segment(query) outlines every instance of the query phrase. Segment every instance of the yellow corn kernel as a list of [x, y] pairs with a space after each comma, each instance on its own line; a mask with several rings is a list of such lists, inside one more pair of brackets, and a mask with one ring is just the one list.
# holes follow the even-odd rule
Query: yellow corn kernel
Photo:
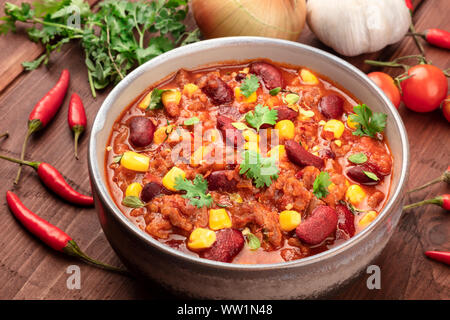
[[125, 192], [125, 195], [126, 197], [131, 196], [139, 197], [140, 194], [143, 188], [141, 184], [136, 182], [129, 184]]
[[324, 126], [326, 123], [326, 121], [322, 120], [320, 120], [318, 124], [321, 126]]
[[167, 107], [167, 106], [171, 104], [175, 104], [178, 105], [181, 99], [181, 93], [180, 91], [176, 89], [172, 89], [172, 90], [167, 91], [162, 94], [161, 98], [163, 105]]
[[244, 136], [245, 141], [250, 142], [258, 142], [258, 144], [260, 140], [260, 136], [252, 130], [248, 129], [249, 130], [245, 130], [242, 132], [243, 138]]
[[284, 139], [291, 139], [294, 137], [295, 131], [295, 127], [293, 122], [289, 120], [282, 120], [278, 122], [277, 122], [274, 128], [278, 130], [278, 132], [279, 138]]
[[142, 109], [146, 109], [149, 105], [150, 104], [152, 91], [150, 92], [139, 102], [138, 107]]
[[204, 160], [206, 155], [211, 151], [211, 147], [209, 146], [201, 146], [192, 154], [191, 159], [191, 165], [197, 165], [201, 164], [202, 160]]
[[173, 131], [173, 127], [172, 125], [168, 125], [168, 126], [159, 127], [155, 132], [154, 134], [153, 141], [156, 144], [160, 144], [164, 142], [167, 138], [169, 134]]
[[243, 203], [243, 200], [239, 193], [233, 193], [229, 194], [230, 201], [231, 200], [237, 203]]
[[358, 205], [366, 196], [366, 194], [364, 190], [358, 185], [357, 185], [354, 184], [349, 186], [346, 192], [346, 199], [352, 203], [354, 205]]
[[377, 217], [378, 213], [375, 211], [369, 211], [360, 219], [358, 223], [359, 227], [364, 228], [367, 226]]
[[285, 210], [280, 213], [279, 218], [280, 228], [284, 231], [288, 232], [294, 230], [301, 222], [301, 215], [297, 211], [291, 210]]
[[343, 146], [342, 145], [342, 141], [338, 139], [339, 140], [335, 140], [334, 143], [339, 147]]
[[130, 170], [141, 172], [145, 172], [148, 170], [149, 166], [150, 158], [147, 156], [131, 151], [126, 151], [123, 155], [120, 161], [121, 165], [126, 168]]
[[243, 69], [239, 72], [242, 73], [248, 74], [249, 72], [249, 68], [247, 67]]
[[286, 156], [286, 152], [285, 147], [284, 145], [277, 145], [270, 150], [267, 155], [270, 157], [274, 156], [275, 154], [276, 159], [280, 159]]
[[192, 83], [187, 83], [189, 84], [185, 84], [183, 89], [183, 93], [189, 97], [190, 97], [199, 89], [198, 86]]
[[254, 151], [258, 153], [260, 153], [260, 149], [258, 144], [259, 143], [255, 142], [250, 141], [252, 142], [246, 142], [243, 147], [244, 147], [245, 150], [250, 150]]
[[214, 231], [204, 228], [197, 228], [193, 230], [194, 231], [189, 235], [188, 247], [192, 249], [203, 249], [208, 248], [212, 246], [216, 240], [216, 235]]
[[225, 209], [221, 208], [223, 209], [210, 209], [209, 212], [209, 225], [210, 229], [215, 230], [219, 230], [225, 228], [231, 228], [232, 224], [231, 220], [228, 214]]
[[315, 85], [319, 83], [319, 82], [317, 78], [313, 73], [306, 69], [302, 69], [300, 72], [300, 74], [302, 81], [304, 84]]
[[356, 129], [358, 124], [358, 123], [351, 120], [349, 116], [347, 119], [347, 126], [352, 129]]
[[333, 183], [331, 183], [328, 187], [328, 189], [330, 192], [334, 190], [336, 187], [337, 186]]
[[335, 138], [338, 139], [342, 136], [343, 133], [345, 128], [344, 124], [341, 121], [333, 119], [331, 120], [329, 120], [324, 126], [324, 130], [327, 131], [333, 132]]
[[176, 191], [175, 186], [175, 182], [176, 178], [180, 176], [184, 179], [186, 175], [186, 173], [181, 169], [177, 167], [172, 167], [165, 175], [162, 180], [163, 186], [172, 191]]
[[257, 98], [256, 90], [255, 92], [254, 92], [248, 97], [245, 96], [240, 93], [240, 89], [241, 88], [237, 87], [234, 90], [236, 99], [239, 101], [243, 101], [247, 103], [251, 103], [256, 102]]

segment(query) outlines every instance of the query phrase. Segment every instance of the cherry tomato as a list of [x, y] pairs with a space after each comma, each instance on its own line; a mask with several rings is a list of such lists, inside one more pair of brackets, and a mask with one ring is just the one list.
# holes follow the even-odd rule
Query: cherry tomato
[[442, 107], [442, 111], [444, 115], [444, 116], [450, 124], [450, 94], [443, 102]]
[[401, 85], [403, 93], [403, 100], [406, 106], [410, 109], [417, 112], [429, 112], [438, 108], [447, 95], [448, 85], [446, 77], [442, 71], [437, 67], [432, 65], [423, 64], [417, 65], [409, 69], [408, 74], [409, 78], [401, 82]]
[[381, 72], [373, 72], [368, 74], [368, 76], [385, 94], [389, 98], [396, 108], [400, 107], [399, 106], [401, 101], [401, 97], [400, 92], [398, 88], [395, 84], [393, 78], [389, 75], [385, 73]]

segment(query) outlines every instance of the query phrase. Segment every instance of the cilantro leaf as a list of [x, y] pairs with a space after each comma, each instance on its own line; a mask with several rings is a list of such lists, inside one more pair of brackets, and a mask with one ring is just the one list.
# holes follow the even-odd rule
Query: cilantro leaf
[[243, 160], [240, 166], [239, 174], [245, 174], [247, 178], [252, 179], [255, 184], [256, 188], [260, 188], [266, 186], [268, 187], [272, 184], [273, 180], [277, 179], [278, 177], [279, 170], [276, 164], [276, 155], [266, 158], [262, 156], [258, 153], [252, 150], [247, 150], [243, 152]]
[[255, 107], [254, 112], [250, 111], [245, 114], [245, 119], [249, 125], [250, 125], [258, 131], [263, 124], [268, 124], [275, 125], [278, 118], [278, 111], [274, 109], [270, 110], [269, 107], [259, 104]]
[[175, 190], [186, 191], [186, 194], [181, 197], [185, 198], [190, 200], [190, 203], [198, 208], [202, 208], [204, 206], [210, 207], [213, 201], [212, 197], [210, 193], [206, 194], [208, 186], [207, 181], [199, 174], [197, 174], [193, 181], [193, 182], [179, 176], [175, 180]]
[[162, 94], [169, 90], [163, 89], [153, 89], [151, 93], [151, 99], [149, 105], [146, 110], [154, 110], [163, 108], [162, 99]]
[[363, 153], [357, 153], [349, 156], [348, 159], [349, 161], [355, 164], [362, 164], [368, 161], [368, 160], [367, 156]]
[[313, 193], [316, 197], [320, 199], [326, 197], [329, 193], [328, 188], [331, 184], [332, 183], [330, 177], [328, 173], [324, 171], [322, 171], [316, 178], [313, 184]]
[[122, 204], [125, 206], [132, 208], [140, 208], [145, 206], [145, 205], [138, 197], [134, 196], [127, 196], [123, 199]]
[[357, 129], [353, 133], [353, 135], [375, 137], [375, 134], [383, 132], [386, 126], [387, 115], [382, 113], [372, 113], [372, 111], [367, 105], [364, 104], [360, 105], [354, 106], [354, 113], [349, 116], [350, 120], [357, 124]]
[[281, 87], [277, 87], [275, 88], [270, 90], [269, 93], [271, 96], [275, 96], [281, 91]]
[[195, 117], [191, 117], [191, 118], [185, 120], [183, 124], [187, 126], [193, 125], [198, 123], [200, 122], [199, 118]]
[[260, 248], [261, 244], [259, 238], [254, 235], [255, 234], [249, 233], [246, 236], [246, 238], [248, 245], [250, 249], [250, 250], [254, 251]]
[[363, 172], [366, 176], [375, 181], [378, 181], [379, 179], [377, 175], [369, 171], [364, 171], [363, 169]]
[[250, 77], [251, 78], [246, 78], [243, 82], [240, 88], [240, 93], [244, 95], [244, 96], [248, 98], [252, 94], [256, 91], [259, 87], [260, 86], [258, 77], [252, 74]]

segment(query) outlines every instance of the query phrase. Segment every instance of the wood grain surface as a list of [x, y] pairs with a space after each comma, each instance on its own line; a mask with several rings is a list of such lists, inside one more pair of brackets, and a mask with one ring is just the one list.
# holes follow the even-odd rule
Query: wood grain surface
[[[46, 129], [31, 138], [26, 156], [29, 160], [44, 161], [53, 164], [78, 191], [90, 193], [86, 156], [89, 128], [99, 107], [111, 88], [100, 93], [95, 100], [91, 96], [82, 52], [76, 44], [68, 45], [52, 56], [50, 65], [31, 72], [23, 72], [20, 62], [37, 57], [43, 51], [41, 47], [27, 40], [23, 32], [0, 38], [0, 132], [8, 130], [11, 135], [8, 139], [0, 139], [0, 153], [18, 158], [23, 138], [26, 132], [26, 121], [33, 106], [56, 82], [62, 69], [67, 67], [71, 73], [71, 85], [63, 107]], [[22, 228], [12, 216], [2, 196], [0, 215], [1, 228], [0, 237], [0, 299], [170, 299], [175, 298], [156, 283], [142, 284], [129, 278], [99, 270], [52, 251], [44, 246]], [[392, 238], [383, 252], [374, 263], [381, 267], [381, 290], [368, 290], [366, 284], [368, 275], [364, 274], [334, 296], [337, 299], [450, 299], [450, 267], [427, 259], [422, 255], [425, 250], [450, 250], [450, 216], [443, 210], [433, 205], [404, 213]], [[14, 187], [13, 182], [17, 169], [16, 165], [0, 161], [0, 196], [8, 190], [14, 190], [29, 208], [70, 234], [90, 256], [114, 265], [121, 264], [108, 243], [102, 231], [94, 209], [83, 209], [74, 207], [50, 195], [38, 180], [33, 169], [24, 167], [20, 187]], [[416, 186], [440, 175], [450, 163], [450, 126], [439, 110], [425, 114], [414, 113], [401, 106], [400, 113], [407, 129], [411, 150], [411, 163], [409, 187]], [[446, 0], [415, 0], [414, 20], [418, 30], [434, 27], [450, 30], [450, 2]], [[76, 161], [73, 156], [73, 138], [67, 124], [67, 108], [68, 98], [72, 92], [77, 92], [83, 100], [87, 111], [88, 129], [80, 141], [80, 160]], [[406, 39], [379, 52], [345, 59], [365, 72], [373, 70], [370, 66], [364, 64], [364, 59], [378, 59], [389, 60], [399, 56], [418, 53], [412, 39]], [[425, 45], [427, 57], [436, 65], [444, 69], [450, 67], [450, 52]], [[81, 290], [67, 290], [66, 281], [69, 276], [66, 272], [68, 265], [78, 265], [81, 269]], [[450, 188], [440, 184], [407, 197], [406, 203], [448, 192]], [[306, 27], [298, 41], [332, 52], [318, 41]], [[398, 70], [388, 69], [384, 71], [396, 76]], [[193, 19], [190, 15], [187, 22], [194, 28]], [[1, 8], [6, 1], [0, 0]]]

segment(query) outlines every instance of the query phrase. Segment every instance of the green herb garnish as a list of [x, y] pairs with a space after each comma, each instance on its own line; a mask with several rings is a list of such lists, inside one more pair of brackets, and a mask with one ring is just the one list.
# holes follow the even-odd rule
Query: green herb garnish
[[271, 96], [275, 96], [281, 91], [281, 87], [277, 87], [275, 88], [270, 90], [269, 93]]
[[199, 118], [196, 117], [192, 117], [184, 121], [184, 125], [188, 126], [196, 124], [200, 122]]
[[149, 105], [146, 109], [147, 110], [154, 110], [163, 108], [162, 99], [162, 94], [167, 91], [170, 91], [166, 89], [153, 89], [151, 93], [151, 99]]
[[362, 164], [366, 162], [367, 162], [368, 158], [367, 157], [364, 153], [357, 153], [349, 156], [348, 159], [349, 161], [355, 164]]
[[364, 171], [363, 169], [364, 174], [370, 178], [371, 179], [375, 181], [378, 181], [379, 180], [378, 176], [371, 172], [367, 171]]
[[122, 204], [125, 206], [132, 208], [141, 208], [145, 206], [144, 202], [137, 197], [135, 196], [127, 196], [123, 199]]
[[372, 111], [367, 105], [363, 104], [361, 105], [354, 106], [354, 114], [350, 114], [349, 117], [351, 121], [357, 123], [357, 129], [353, 133], [353, 135], [375, 137], [375, 134], [383, 132], [386, 126], [387, 115], [383, 113], [372, 113]]
[[92, 95], [96, 97], [96, 91], [104, 88], [121, 80], [133, 69], [139, 65], [177, 46], [199, 41], [199, 33], [197, 29], [192, 32], [186, 32], [186, 27], [183, 23], [188, 11], [188, 0], [133, 1], [117, 0], [102, 1], [96, 6], [90, 7], [88, 1], [78, 0], [66, 0], [62, 1], [48, 0], [33, 1], [33, 5], [24, 2], [19, 6], [6, 2], [4, 6], [5, 16], [0, 19], [0, 34], [5, 34], [16, 31], [16, 22], [22, 22], [28, 24], [26, 31], [30, 40], [40, 43], [45, 49], [45, 53], [33, 61], [22, 63], [27, 70], [37, 69], [41, 64], [48, 64], [51, 52], [59, 51], [64, 44], [76, 41], [80, 44], [84, 52], [85, 63]]
[[278, 111], [274, 109], [270, 110], [268, 106], [264, 106], [260, 104], [255, 106], [254, 112], [250, 111], [245, 114], [245, 119], [249, 125], [250, 125], [258, 131], [260, 127], [264, 124], [268, 124], [272, 125], [276, 124], [278, 117]]
[[198, 208], [202, 208], [204, 206], [210, 207], [212, 203], [212, 197], [210, 193], [206, 194], [208, 186], [207, 181], [198, 173], [193, 181], [188, 180], [179, 176], [175, 180], [175, 190], [186, 191], [186, 194], [181, 197], [185, 198], [190, 200], [190, 203]]
[[329, 193], [328, 187], [330, 186], [332, 182], [328, 173], [324, 171], [322, 171], [316, 178], [313, 184], [313, 193], [316, 197], [320, 199], [326, 197]]
[[240, 93], [246, 97], [248, 98], [252, 94], [256, 91], [259, 87], [260, 86], [258, 77], [252, 74], [250, 77], [245, 79], [242, 84], [240, 88]]
[[240, 166], [239, 174], [245, 174], [247, 178], [252, 179], [255, 184], [256, 188], [260, 188], [264, 186], [268, 187], [272, 184], [273, 180], [278, 178], [279, 169], [276, 164], [276, 155], [267, 158], [262, 156], [258, 153], [252, 150], [247, 150], [243, 152], [243, 160]]

